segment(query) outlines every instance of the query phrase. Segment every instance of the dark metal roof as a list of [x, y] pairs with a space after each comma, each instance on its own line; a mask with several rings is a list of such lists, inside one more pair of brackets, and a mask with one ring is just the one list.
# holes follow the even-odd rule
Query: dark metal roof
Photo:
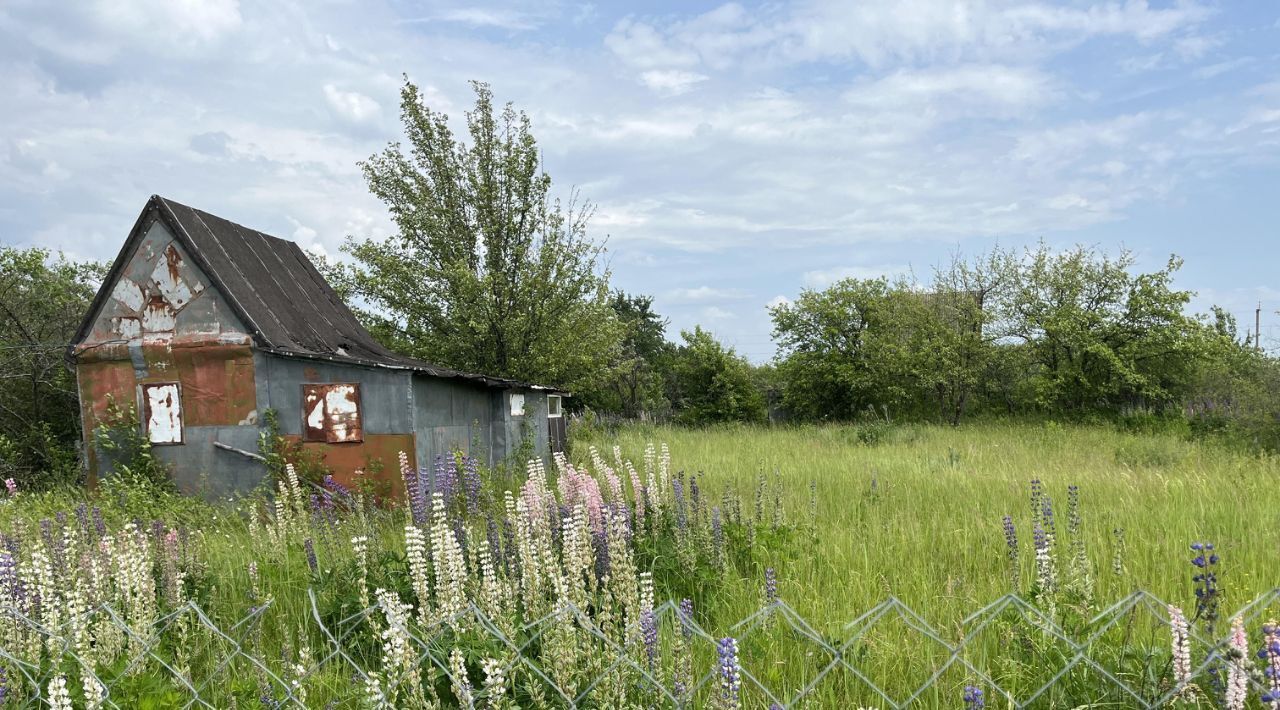
[[491, 387], [558, 390], [508, 379], [461, 372], [397, 354], [382, 346], [361, 324], [296, 243], [259, 232], [214, 215], [153, 194], [98, 293], [75, 339], [76, 345], [85, 338], [101, 305], [107, 299], [136, 241], [142, 238], [154, 217], [160, 218], [217, 288], [252, 334], [259, 349], [283, 356], [316, 359], [360, 365], [412, 370], [434, 376], [468, 380]]

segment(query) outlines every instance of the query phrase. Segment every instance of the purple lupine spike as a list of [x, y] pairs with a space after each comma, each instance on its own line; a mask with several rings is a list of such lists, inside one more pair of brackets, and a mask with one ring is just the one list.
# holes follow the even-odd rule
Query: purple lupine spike
[[727, 710], [737, 710], [740, 706], [741, 676], [738, 658], [737, 641], [732, 637], [724, 637], [717, 642], [718, 664], [720, 680], [720, 695], [721, 707]]
[[607, 535], [604, 530], [596, 530], [591, 533], [594, 540], [595, 556], [595, 570], [597, 581], [601, 582], [609, 575], [611, 567], [611, 561]]
[[470, 514], [474, 514], [479, 510], [482, 482], [478, 469], [478, 462], [476, 458], [468, 456], [464, 458], [463, 480], [465, 485], [467, 509]]
[[778, 600], [777, 589], [777, 582], [775, 569], [772, 566], [765, 569], [765, 601], [766, 605], [772, 605]]
[[16, 602], [18, 582], [15, 559], [8, 551], [0, 552], [0, 597], [11, 603]]
[[318, 565], [318, 561], [313, 541], [310, 537], [304, 540], [304, 548], [309, 569], [313, 573], [317, 573], [319, 569]]
[[428, 524], [429, 516], [427, 498], [423, 483], [422, 471], [418, 469], [406, 468], [404, 472], [404, 484], [412, 521], [415, 526], [422, 527]]
[[694, 611], [693, 601], [688, 598], [682, 598], [679, 604], [679, 617], [681, 621], [681, 630], [686, 639], [692, 637], [692, 627]]
[[962, 697], [966, 710], [983, 710], [985, 706], [984, 692], [980, 687], [969, 685], [965, 685]]
[[453, 521], [454, 534], [460, 549], [465, 551], [467, 548], [467, 531], [465, 527], [463, 518], [457, 516]]
[[673, 495], [676, 504], [677, 522], [679, 528], [683, 533], [687, 528], [687, 516], [685, 506], [683, 481], [681, 475], [678, 474], [672, 478]]
[[81, 502], [76, 508], [75, 513], [81, 534], [84, 538], [88, 538], [90, 531], [90, 523], [87, 503]]
[[498, 526], [492, 515], [486, 515], [486, 537], [491, 559], [494, 561], [495, 565], [501, 565], [503, 559], [501, 547], [501, 539]]
[[690, 475], [689, 485], [690, 493], [690, 506], [691, 516], [695, 521], [700, 519], [701, 515], [701, 499], [700, 488], [698, 482], [698, 474]]
[[1019, 566], [1018, 543], [1015, 526], [1011, 516], [1005, 515], [1003, 519], [1003, 526], [1006, 540], [1007, 554], [1010, 564], [1010, 578], [1013, 589], [1017, 589], [1019, 582]]
[[101, 538], [106, 535], [106, 527], [101, 508], [98, 506], [93, 506], [92, 511], [93, 525], [98, 537]]
[[656, 614], [651, 608], [642, 612], [640, 618], [641, 633], [650, 672], [655, 671], [658, 649], [658, 628]]

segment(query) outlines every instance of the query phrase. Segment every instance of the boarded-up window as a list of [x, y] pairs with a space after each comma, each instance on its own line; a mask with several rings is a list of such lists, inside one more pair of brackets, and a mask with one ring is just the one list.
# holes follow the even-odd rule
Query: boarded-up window
[[561, 395], [547, 395], [548, 417], [553, 418], [562, 416], [561, 405]]
[[510, 394], [510, 410], [511, 416], [524, 416], [525, 397], [524, 394], [512, 393], [514, 394]]
[[303, 424], [304, 440], [334, 443], [363, 441], [360, 406], [359, 384], [303, 384], [302, 388], [303, 402]]
[[183, 444], [182, 410], [179, 384], [175, 382], [170, 383], [145, 383], [141, 385], [144, 422], [149, 441], [153, 444]]

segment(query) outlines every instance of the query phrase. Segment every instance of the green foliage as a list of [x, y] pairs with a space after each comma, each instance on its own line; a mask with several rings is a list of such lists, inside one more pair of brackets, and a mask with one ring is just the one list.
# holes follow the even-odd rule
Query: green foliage
[[676, 394], [677, 421], [688, 424], [708, 424], [726, 422], [762, 422], [766, 415], [764, 399], [753, 380], [750, 364], [731, 349], [727, 349], [708, 332], [697, 327], [692, 331], [682, 331], [683, 344], [676, 351], [673, 369]]
[[400, 233], [386, 240], [348, 241], [344, 247], [355, 265], [322, 264], [328, 278], [344, 296], [355, 297], [369, 306], [359, 314], [375, 335], [395, 350], [454, 368], [584, 390], [595, 389], [618, 348], [621, 332], [608, 301], [608, 274], [599, 268], [603, 248], [586, 233], [592, 208], [571, 198], [567, 204], [550, 198], [551, 178], [540, 169], [539, 149], [526, 116], [509, 105], [497, 112], [488, 85], [475, 82], [476, 103], [465, 117], [470, 144], [454, 136], [446, 115], [427, 107], [417, 86], [407, 80], [401, 92], [401, 117], [409, 145], [394, 144], [360, 164], [371, 191], [387, 205]]
[[152, 452], [152, 444], [141, 426], [135, 409], [132, 405], [123, 407], [113, 399], [109, 398], [105, 414], [100, 425], [94, 432], [94, 442], [110, 463], [110, 471], [101, 477], [103, 485], [109, 485], [112, 477], [132, 489], [169, 492], [176, 490], [168, 467], [157, 459]]
[[65, 360], [66, 349], [88, 308], [106, 266], [93, 262], [76, 262], [39, 248], [21, 249], [0, 246], [0, 364], [0, 440], [4, 455], [0, 461], [5, 477], [14, 476], [27, 488], [49, 487], [79, 479], [77, 447], [81, 434], [75, 375]]
[[665, 339], [665, 329], [670, 322], [652, 310], [652, 296], [630, 295], [618, 290], [612, 297], [610, 305], [622, 329], [621, 347], [616, 351], [616, 360], [610, 364], [606, 386], [597, 390], [577, 393], [570, 401], [573, 406], [613, 412], [631, 420], [648, 414], [660, 418], [670, 413], [671, 403], [668, 397], [675, 346]]

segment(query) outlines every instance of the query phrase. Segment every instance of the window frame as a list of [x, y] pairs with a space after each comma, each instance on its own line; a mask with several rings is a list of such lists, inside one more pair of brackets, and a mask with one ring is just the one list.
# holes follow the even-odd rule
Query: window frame
[[[139, 383], [139, 397], [141, 401], [141, 426], [148, 443], [152, 446], [179, 446], [185, 444], [185, 418], [182, 400], [182, 382], [176, 381], [147, 381]], [[173, 387], [176, 404], [177, 439], [168, 441], [157, 441], [152, 438], [152, 429], [151, 425], [152, 413], [151, 400], [147, 393], [151, 390], [165, 387]]]
[[[514, 417], [522, 417], [526, 415], [527, 411], [527, 399], [524, 392], [508, 392], [508, 405], [509, 416]], [[519, 401], [519, 411], [516, 411], [516, 402]]]
[[[300, 384], [300, 438], [303, 443], [323, 443], [332, 445], [343, 444], [359, 444], [364, 442], [365, 438], [363, 410], [363, 394], [360, 382], [305, 382]], [[354, 395], [356, 435], [346, 438], [331, 438], [330, 433], [333, 419], [329, 412], [327, 392], [337, 387], [352, 387]], [[317, 430], [308, 423], [309, 415], [313, 408], [308, 406], [308, 396], [315, 393], [318, 398], [318, 404], [323, 407], [321, 428]]]
[[[547, 394], [547, 413], [548, 418], [559, 418], [563, 416], [563, 399], [561, 395], [553, 394]], [[555, 413], [552, 412], [551, 403], [554, 398], [556, 404]]]

